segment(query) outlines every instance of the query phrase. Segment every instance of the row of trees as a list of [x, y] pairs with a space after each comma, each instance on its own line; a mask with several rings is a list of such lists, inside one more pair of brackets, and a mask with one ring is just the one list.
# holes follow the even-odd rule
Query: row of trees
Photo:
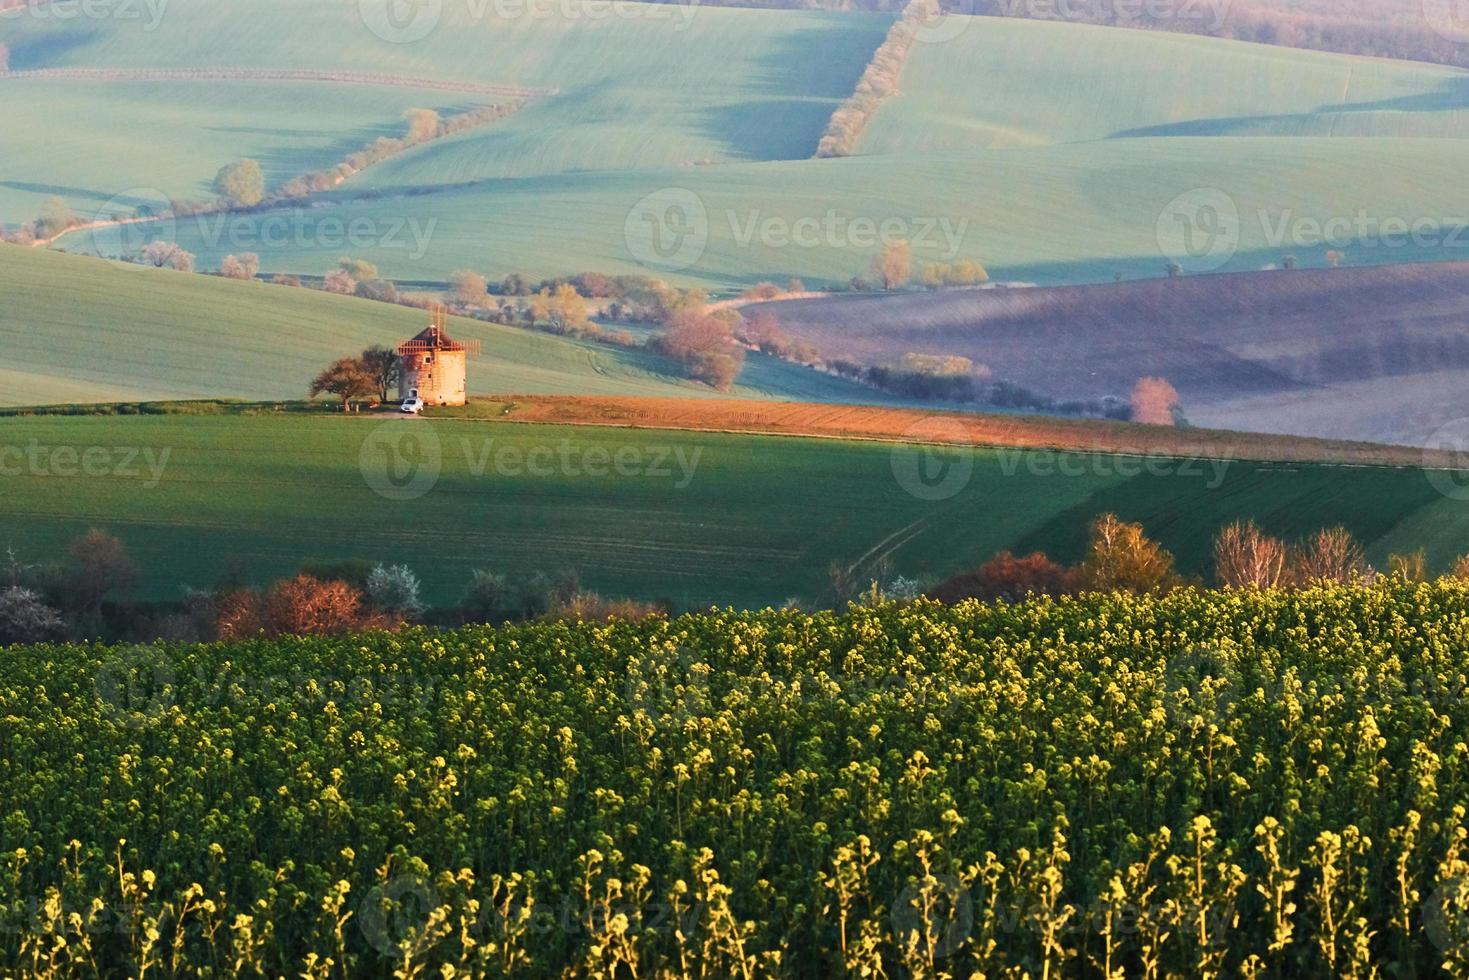
[[822, 158], [850, 156], [855, 152], [862, 133], [883, 101], [897, 92], [899, 79], [920, 26], [927, 20], [940, 14], [939, 0], [909, 0], [901, 18], [893, 25], [859, 80], [854, 93], [834, 112], [818, 145], [816, 156]]
[[[1063, 596], [1092, 592], [1126, 592], [1151, 595], [1205, 582], [1185, 578], [1176, 571], [1174, 556], [1147, 536], [1141, 524], [1124, 522], [1113, 514], [1104, 514], [1092, 522], [1086, 556], [1076, 566], [1062, 566], [1041, 552], [1022, 557], [1005, 552], [975, 570], [952, 577], [929, 591], [928, 596], [951, 604], [968, 599], [1020, 601], [1031, 595]], [[1252, 520], [1232, 523], [1220, 531], [1213, 544], [1214, 585], [1228, 589], [1304, 588], [1323, 582], [1345, 584], [1370, 582], [1378, 575], [1349, 531], [1339, 526], [1322, 529], [1292, 543], [1266, 534]], [[1388, 560], [1387, 575], [1421, 583], [1431, 577], [1423, 551], [1408, 555], [1393, 555]], [[1469, 579], [1468, 555], [1456, 562], [1449, 576]]]
[[356, 402], [371, 401], [381, 404], [389, 401], [389, 391], [398, 384], [401, 374], [401, 366], [395, 351], [381, 346], [373, 346], [363, 351], [359, 356], [337, 359], [313, 379], [309, 389], [310, 396], [313, 400], [323, 394], [340, 398], [343, 412], [352, 412]]

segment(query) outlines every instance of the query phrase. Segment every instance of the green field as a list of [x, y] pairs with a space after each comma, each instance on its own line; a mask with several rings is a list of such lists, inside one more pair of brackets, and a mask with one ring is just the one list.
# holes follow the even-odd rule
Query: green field
[[[628, 5], [602, 21], [572, 16], [475, 18], [463, 5], [447, 4], [439, 28], [417, 43], [383, 43], [346, 8], [263, 3], [244, 19], [227, 7], [193, 0], [175, 6], [151, 35], [110, 24], [81, 39], [44, 20], [7, 23], [18, 67], [164, 67], [220, 64], [219, 38], [230, 37], [229, 61], [255, 67], [370, 68], [385, 73], [556, 89], [507, 121], [403, 154], [358, 176], [316, 203], [340, 206], [254, 216], [243, 227], [270, 271], [324, 272], [341, 252], [321, 225], [356, 220], [373, 230], [358, 250], [394, 277], [437, 281], [467, 264], [492, 275], [648, 271], [725, 290], [792, 274], [825, 286], [865, 274], [878, 246], [852, 222], [890, 222], [913, 242], [918, 263], [965, 258], [981, 260], [998, 280], [1063, 283], [1161, 275], [1168, 257], [1157, 230], [1164, 211], [1178, 195], [1208, 187], [1230, 195], [1242, 223], [1237, 250], [1224, 269], [1257, 270], [1292, 254], [1301, 265], [1323, 264], [1328, 246], [1360, 265], [1462, 258], [1469, 193], [1458, 178], [1469, 125], [1469, 74], [1458, 70], [1151, 32], [992, 18], [954, 18], [960, 33], [950, 41], [917, 44], [896, 96], [878, 112], [855, 159], [809, 161], [827, 114], [852, 85], [890, 19], [882, 15]], [[667, 268], [629, 246], [625, 232], [647, 194], [687, 188], [701, 201], [693, 229], [709, 240], [695, 260]], [[111, 134], [114, 153], [93, 181], [76, 171], [66, 181], [85, 196], [158, 151], [121, 112], [115, 128], [86, 113], [78, 126]], [[209, 268], [242, 245], [188, 222], [172, 233]], [[378, 240], [405, 217], [433, 225], [421, 255]], [[115, 230], [63, 239], [67, 250], [108, 254], [126, 249]], [[1371, 228], [1384, 221], [1429, 228], [1413, 242], [1385, 242]], [[800, 222], [824, 223], [831, 214], [837, 229], [794, 244], [785, 237]], [[1329, 244], [1313, 244], [1309, 229], [1336, 218], [1353, 224]], [[49, 183], [35, 154], [11, 182], [31, 189]], [[259, 245], [266, 231], [299, 224], [305, 231]], [[196, 182], [213, 175], [201, 159]]]
[[[569, 175], [482, 183], [449, 191], [366, 200], [343, 199], [340, 207], [242, 217], [243, 241], [257, 242], [271, 229], [302, 227], [283, 247], [262, 252], [266, 269], [323, 273], [338, 261], [331, 230], [356, 221], [383, 234], [410, 218], [433, 233], [421, 254], [393, 245], [358, 249], [392, 277], [441, 280], [466, 263], [495, 275], [515, 269], [539, 278], [591, 268], [611, 273], [649, 272], [629, 247], [624, 228], [644, 197], [676, 187], [696, 194], [708, 240], [695, 264], [666, 278], [725, 290], [798, 274], [810, 284], [843, 284], [854, 275], [866, 276], [878, 247], [861, 230], [893, 219], [911, 238], [916, 263], [969, 258], [984, 262], [995, 279], [1053, 284], [1163, 275], [1166, 262], [1157, 231], [1160, 217], [1174, 198], [1199, 188], [1220, 188], [1233, 197], [1243, 226], [1238, 251], [1222, 269], [1253, 272], [1292, 253], [1303, 267], [1324, 265], [1326, 248], [1275, 242], [1276, 227], [1364, 214], [1371, 220], [1429, 221], [1431, 232], [1420, 241], [1373, 238], [1345, 247], [1348, 263], [1359, 265], [1466, 258], [1469, 248], [1461, 229], [1469, 213], [1469, 190], [1459, 178], [1466, 144], [1456, 140], [1261, 139], [1149, 138], [955, 154], [766, 163], [672, 170]], [[167, 229], [208, 268], [233, 249], [229, 240], [211, 244], [216, 223], [187, 220]], [[761, 231], [773, 218], [777, 232], [803, 221], [824, 225], [833, 216], [835, 234], [819, 231], [811, 248]], [[64, 238], [66, 249], [112, 255], [120, 251], [116, 229]]]
[[495, 100], [487, 96], [383, 86], [248, 81], [151, 82], [17, 79], [4, 82], [0, 119], [6, 133], [3, 170], [0, 174], [0, 221], [18, 222], [36, 217], [49, 197], [62, 197], [76, 214], [88, 220], [126, 215], [142, 205], [159, 210], [171, 199], [211, 200], [213, 178], [222, 165], [244, 157], [260, 161], [270, 187], [303, 174], [331, 167], [380, 136], [398, 137], [404, 133], [403, 112], [412, 107], [432, 108], [446, 115]]
[[[359, 180], [364, 188], [433, 185], [485, 178], [808, 157], [837, 102], [848, 95], [891, 21], [886, 16], [760, 11], [630, 4], [527, 8], [523, 17], [491, 5], [444, 3], [438, 29], [419, 43], [392, 43], [373, 35], [355, 5], [263, 0], [244, 14], [236, 7], [199, 0], [175, 0], [151, 31], [115, 18], [84, 32], [58, 19], [24, 17], [0, 19], [0, 41], [9, 44], [16, 69], [260, 68], [365, 71], [391, 76], [511, 85], [557, 93], [536, 103], [534, 114], [409, 153]], [[352, 149], [378, 135], [373, 127], [397, 124], [402, 102], [435, 106], [486, 101], [481, 95], [379, 91], [358, 85], [208, 83], [213, 92], [197, 108], [189, 104], [196, 85], [113, 85], [102, 104], [79, 103], [75, 81], [4, 81], [0, 129], [19, 134], [21, 151], [0, 182], [0, 219], [18, 220], [35, 216], [26, 183], [60, 183], [78, 208], [138, 185], [195, 188], [179, 173], [192, 166], [196, 181], [211, 179], [220, 166], [251, 151], [268, 155], [272, 173], [284, 168], [280, 153], [342, 133]], [[65, 181], [47, 181], [46, 135], [59, 128], [87, 138], [94, 153], [66, 158]], [[171, 158], [156, 181], [144, 179], [160, 153]]]
[[[1392, 550], [1427, 547], [1438, 568], [1469, 549], [1469, 520], [1417, 470], [1247, 463], [1159, 464], [1139, 473], [1111, 458], [1044, 452], [943, 450], [828, 440], [445, 420], [386, 420], [318, 415], [0, 418], [0, 445], [7, 468], [0, 508], [7, 543], [32, 561], [57, 554], [65, 541], [96, 525], [120, 535], [146, 571], [148, 598], [177, 597], [182, 584], [209, 586], [232, 558], [261, 581], [293, 571], [308, 557], [409, 563], [423, 578], [433, 602], [453, 603], [472, 569], [483, 567], [523, 576], [538, 570], [581, 569], [590, 585], [609, 594], [671, 599], [681, 605], [728, 603], [747, 607], [821, 595], [832, 562], [858, 567], [889, 554], [898, 574], [932, 580], [976, 565], [1002, 549], [1041, 549], [1066, 562], [1081, 556], [1087, 521], [1104, 510], [1146, 523], [1191, 572], [1205, 572], [1212, 534], [1235, 518], [1254, 517], [1273, 532], [1293, 537], [1335, 522], [1351, 527], [1379, 563]], [[33, 442], [37, 447], [135, 447], [134, 474], [69, 475], [16, 457]], [[921, 464], [955, 463], [955, 494], [940, 500], [923, 499], [907, 490]], [[407, 500], [385, 476], [391, 458]], [[608, 468], [620, 451], [626, 456], [624, 473]]]
[[[428, 315], [409, 308], [258, 282], [240, 282], [0, 245], [0, 338], [7, 346], [0, 405], [220, 397], [256, 400], [302, 398], [314, 374], [336, 358], [352, 355], [373, 344], [391, 345], [421, 331]], [[639, 351], [577, 341], [479, 321], [456, 319], [450, 326], [455, 335], [481, 341], [484, 353], [470, 358], [469, 389], [476, 394], [574, 393], [703, 397], [717, 394], [711, 388], [681, 379], [672, 363]], [[750, 356], [736, 394], [783, 400], [880, 401], [877, 392], [761, 355]]]

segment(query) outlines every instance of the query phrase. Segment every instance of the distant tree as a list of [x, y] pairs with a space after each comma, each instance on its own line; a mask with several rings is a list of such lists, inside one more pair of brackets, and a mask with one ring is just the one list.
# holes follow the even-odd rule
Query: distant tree
[[792, 278], [787, 282], [786, 291], [788, 294], [797, 295], [807, 292], [806, 284], [800, 278]]
[[468, 270], [459, 270], [452, 274], [449, 281], [452, 299], [461, 304], [474, 307], [483, 306], [489, 293], [486, 278]]
[[167, 268], [185, 272], [193, 272], [195, 256], [174, 243], [158, 240], [145, 245], [142, 254], [143, 262], [158, 268]]
[[871, 290], [871, 284], [861, 277], [853, 276], [848, 283], [848, 290], [854, 292], [867, 292]]
[[331, 293], [346, 295], [355, 295], [358, 282], [343, 269], [336, 269], [328, 273], [325, 277], [323, 283], [324, 290]]
[[743, 325], [742, 332], [745, 341], [767, 354], [780, 357], [786, 356], [791, 346], [790, 338], [781, 327], [778, 317], [769, 310], [761, 309], [750, 315]]
[[766, 281], [762, 281], [745, 290], [742, 295], [744, 299], [752, 301], [766, 301], [774, 299], [781, 295], [781, 290], [776, 284]]
[[35, 228], [36, 237], [42, 239], [54, 238], [79, 223], [79, 219], [61, 197], [50, 197], [43, 204]]
[[912, 259], [911, 246], [905, 240], [888, 245], [873, 261], [872, 270], [885, 289], [892, 290], [900, 288], [910, 280], [912, 275]]
[[389, 400], [389, 390], [398, 385], [401, 375], [401, 363], [395, 351], [378, 344], [363, 351], [360, 360], [372, 376], [379, 400], [385, 402]]
[[420, 597], [420, 581], [411, 569], [405, 565], [386, 566], [378, 565], [372, 571], [367, 579], [366, 594], [368, 602], [375, 608], [400, 621], [413, 621], [423, 614], [426, 607]]
[[263, 172], [258, 162], [250, 159], [242, 159], [221, 168], [217, 174], [214, 183], [216, 193], [234, 207], [251, 207], [263, 200], [265, 192], [265, 184]]
[[10, 586], [0, 590], [0, 647], [17, 644], [30, 644], [41, 643], [61, 638], [65, 625], [58, 612], [45, 605], [35, 592], [18, 586]]
[[977, 285], [987, 282], [990, 278], [987, 269], [981, 264], [975, 261], [966, 259], [958, 262], [952, 268], [950, 284], [962, 286], [970, 286]]
[[938, 263], [930, 263], [924, 267], [921, 279], [924, 286], [931, 289], [935, 289], [946, 284], [949, 280], [952, 271], [950, 265]]
[[389, 280], [378, 278], [357, 283], [356, 296], [379, 302], [397, 302], [399, 294], [395, 284]]
[[260, 262], [259, 257], [254, 253], [244, 253], [240, 256], [228, 255], [221, 263], [219, 273], [221, 277], [240, 280], [252, 280], [258, 275]]
[[942, 602], [953, 604], [972, 598], [986, 601], [1001, 600], [1012, 602], [1022, 601], [1032, 595], [1058, 596], [1072, 593], [1076, 587], [1076, 575], [1040, 552], [1021, 558], [1005, 551], [975, 571], [953, 577], [928, 592], [930, 597]]
[[265, 595], [262, 605], [262, 616], [267, 632], [279, 635], [335, 635], [385, 625], [369, 616], [363, 610], [361, 593], [344, 582], [325, 582], [303, 575], [276, 583]]
[[310, 397], [314, 399], [323, 393], [341, 397], [344, 412], [352, 411], [352, 401], [367, 399], [379, 394], [378, 379], [361, 358], [343, 358], [334, 362], [314, 379], [310, 387]]
[[439, 135], [441, 123], [438, 113], [433, 110], [424, 108], [410, 108], [404, 112], [404, 118], [407, 123], [406, 141], [410, 143], [418, 143], [433, 139]]
[[1295, 270], [1297, 266], [1297, 260], [1295, 256], [1291, 255], [1287, 255], [1282, 257], [1280, 264], [1281, 268], [1287, 271]]
[[1167, 274], [1170, 279], [1175, 279], [1181, 277], [1184, 271], [1182, 265], [1176, 262], [1170, 262], [1167, 266]]
[[504, 278], [501, 285], [501, 291], [502, 295], [520, 297], [529, 296], [533, 291], [528, 280], [519, 273], [511, 273]]
[[337, 267], [359, 283], [366, 281], [379, 278], [378, 268], [372, 263], [365, 260], [348, 257], [341, 257]]
[[1178, 408], [1180, 401], [1178, 394], [1171, 384], [1160, 378], [1149, 377], [1138, 380], [1130, 396], [1131, 414], [1132, 421], [1143, 424], [1158, 425], [1174, 425], [1176, 421], [1174, 411]]
[[236, 588], [221, 592], [214, 598], [214, 628], [216, 637], [221, 640], [240, 640], [256, 635], [264, 628], [263, 610], [260, 595], [251, 589]]
[[1328, 265], [1332, 269], [1339, 268], [1345, 257], [1344, 253], [1338, 250], [1327, 250], [1325, 257]]
[[97, 529], [93, 529], [73, 543], [69, 549], [70, 562], [65, 571], [63, 580], [68, 605], [80, 612], [92, 614], [100, 612], [104, 601], [111, 594], [131, 588], [138, 578], [138, 569], [128, 555], [122, 542], [115, 537]]
[[1291, 573], [1294, 580], [1303, 586], [1320, 582], [1351, 583], [1365, 575], [1367, 568], [1364, 553], [1349, 531], [1339, 526], [1322, 530], [1293, 547], [1290, 556]]
[[1147, 537], [1141, 525], [1124, 523], [1115, 514], [1103, 514], [1092, 524], [1088, 552], [1081, 566], [1081, 579], [1086, 589], [1102, 592], [1123, 591], [1144, 594], [1168, 590], [1177, 584], [1173, 556]]
[[653, 346], [661, 352], [680, 361], [689, 377], [703, 381], [720, 390], [728, 390], [737, 378], [743, 363], [744, 350], [735, 341], [730, 323], [724, 319], [706, 314], [684, 313], [675, 318], [667, 331], [656, 338]]
[[514, 596], [506, 576], [481, 569], [473, 572], [460, 606], [463, 615], [471, 622], [496, 623], [502, 622], [514, 615]]
[[1289, 569], [1287, 546], [1279, 540], [1265, 535], [1253, 521], [1240, 521], [1225, 527], [1216, 538], [1214, 546], [1214, 558], [1216, 574], [1220, 584], [1228, 588], [1245, 589], [1272, 589], [1286, 584]]
[[301, 279], [293, 275], [283, 274], [277, 274], [271, 278], [271, 284], [290, 287], [301, 287], [302, 283]]
[[560, 284], [548, 300], [547, 317], [553, 329], [559, 332], [579, 333], [585, 331], [590, 324], [587, 302], [570, 283]]

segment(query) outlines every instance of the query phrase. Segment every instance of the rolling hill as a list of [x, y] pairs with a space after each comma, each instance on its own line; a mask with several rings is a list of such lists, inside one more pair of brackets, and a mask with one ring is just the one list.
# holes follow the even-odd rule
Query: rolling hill
[[[326, 411], [315, 414], [0, 418], [0, 445], [44, 447], [34, 466], [9, 455], [0, 519], [20, 560], [43, 560], [92, 526], [120, 535], [147, 575], [141, 595], [177, 599], [182, 583], [207, 587], [236, 559], [253, 580], [288, 574], [309, 558], [406, 562], [422, 576], [431, 602], [454, 603], [473, 568], [493, 568], [519, 581], [539, 570], [582, 569], [590, 586], [611, 594], [752, 607], [822, 594], [833, 562], [863, 574], [885, 555], [899, 574], [931, 580], [975, 565], [1002, 549], [1041, 549], [1064, 561], [1081, 556], [1087, 520], [1106, 510], [1145, 523], [1191, 573], [1206, 571], [1212, 534], [1229, 521], [1252, 516], [1274, 533], [1295, 536], [1340, 522], [1353, 529], [1379, 563], [1392, 550], [1427, 548], [1437, 568], [1469, 549], [1469, 531], [1460, 502], [1446, 498], [1419, 469], [1130, 458], [1049, 451], [985, 450], [767, 436], [478, 421], [345, 417]], [[51, 452], [125, 446], [92, 475], [66, 479]]]
[[1423, 445], [1439, 427], [1469, 415], [1469, 263], [1355, 269], [1282, 271], [1050, 289], [988, 289], [792, 301], [768, 304], [788, 332], [833, 355], [870, 363], [890, 363], [906, 353], [959, 354], [991, 367], [996, 377], [1060, 399], [1125, 396], [1141, 376], [1163, 376], [1179, 390], [1190, 422], [1210, 427]]
[[[311, 378], [329, 362], [375, 344], [391, 345], [420, 331], [426, 315], [414, 309], [259, 282], [240, 282], [0, 245], [0, 335], [8, 354], [1, 375], [0, 405], [195, 398], [285, 399], [303, 397]], [[549, 393], [664, 394], [692, 397], [715, 396], [713, 389], [675, 377], [670, 363], [642, 352], [576, 341], [480, 321], [457, 319], [450, 326], [455, 335], [482, 341], [483, 353], [471, 359], [468, 378], [473, 393]], [[750, 357], [738, 391], [749, 396], [829, 400], [874, 401], [873, 391], [759, 355]]]

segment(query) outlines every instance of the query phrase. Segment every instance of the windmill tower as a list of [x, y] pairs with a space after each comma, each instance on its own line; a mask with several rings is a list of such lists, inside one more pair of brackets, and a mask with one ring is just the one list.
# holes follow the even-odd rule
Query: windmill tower
[[480, 351], [479, 341], [459, 342], [449, 337], [445, 329], [446, 313], [440, 304], [431, 309], [431, 323], [426, 329], [397, 347], [400, 369], [399, 394], [402, 399], [417, 397], [427, 405], [455, 406], [466, 404], [467, 355]]

